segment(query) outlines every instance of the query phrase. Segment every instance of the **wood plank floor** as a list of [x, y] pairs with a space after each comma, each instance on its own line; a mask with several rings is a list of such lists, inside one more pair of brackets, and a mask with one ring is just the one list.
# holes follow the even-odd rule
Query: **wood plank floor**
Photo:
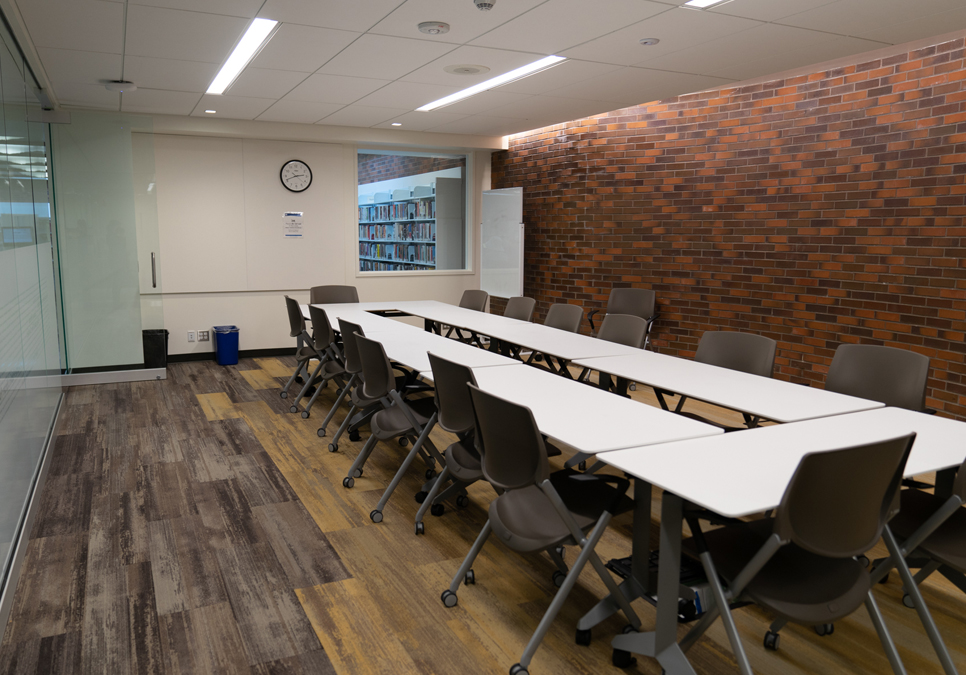
[[[476, 564], [477, 585], [461, 588], [459, 607], [446, 610], [438, 599], [484, 521], [492, 490], [482, 484], [470, 487], [471, 506], [426, 519], [426, 536], [415, 537], [412, 526], [423, 468], [414, 469], [395, 494], [380, 525], [368, 518], [405, 450], [381, 443], [351, 491], [340, 484], [361, 444], [344, 440], [332, 455], [315, 432], [335, 394], [324, 390], [310, 420], [290, 413], [277, 391], [294, 364], [290, 359], [256, 359], [229, 368], [203, 362], [170, 365], [166, 381], [78, 387], [69, 392], [38, 519], [32, 531], [12, 614], [0, 644], [0, 673], [340, 673], [505, 673], [516, 660], [552, 597], [552, 564], [545, 555], [519, 556], [491, 540]], [[822, 639], [806, 628], [787, 627], [779, 652], [765, 652], [760, 643], [769, 619], [755, 607], [735, 613], [756, 672], [764, 674], [884, 673], [890, 671], [869, 620], [862, 612], [838, 623], [834, 635]], [[610, 639], [624, 624], [616, 617], [596, 628], [590, 648], [573, 644], [575, 621], [605, 593], [589, 565], [530, 666], [533, 673], [620, 673], [610, 663]], [[894, 579], [876, 592], [910, 674], [942, 672], [914, 612], [901, 606], [901, 585]], [[966, 671], [965, 597], [945, 582], [929, 580], [923, 591], [961, 670]], [[690, 653], [696, 669], [701, 674], [738, 672], [719, 622]], [[630, 514], [617, 518], [597, 549], [605, 560], [630, 553]], [[628, 673], [661, 673], [655, 661], [641, 657]], [[734, 423], [735, 415], [690, 402], [689, 408]], [[646, 628], [653, 627], [654, 608], [640, 600], [635, 605]], [[451, 439], [438, 430], [432, 439], [442, 449]], [[633, 397], [654, 404], [653, 396], [643, 387]], [[339, 411], [329, 435], [345, 414]]]

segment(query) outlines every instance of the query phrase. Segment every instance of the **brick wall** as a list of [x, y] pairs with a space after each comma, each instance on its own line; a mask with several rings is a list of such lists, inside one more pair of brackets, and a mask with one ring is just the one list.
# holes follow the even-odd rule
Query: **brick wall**
[[358, 181], [359, 185], [426, 173], [464, 166], [465, 159], [461, 158], [445, 158], [391, 155], [359, 154], [358, 159]]
[[835, 348], [842, 342], [882, 344], [911, 349], [931, 357], [929, 405], [966, 419], [966, 260], [966, 69], [963, 39], [835, 70], [744, 87], [693, 94], [512, 136], [508, 151], [493, 154], [493, 188], [524, 186], [526, 234], [525, 293], [537, 299], [540, 317], [554, 301], [580, 303], [588, 310], [604, 306], [610, 289], [624, 285], [656, 289], [662, 314], [652, 343], [662, 353], [690, 357], [705, 329], [753, 331], [779, 340], [776, 377], [804, 383], [822, 383]]

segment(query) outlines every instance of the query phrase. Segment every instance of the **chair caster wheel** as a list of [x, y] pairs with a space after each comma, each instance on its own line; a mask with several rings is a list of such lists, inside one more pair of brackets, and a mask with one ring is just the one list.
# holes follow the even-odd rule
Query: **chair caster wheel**
[[416, 502], [421, 504], [427, 499], [428, 493], [424, 491], [416, 492], [415, 499]]
[[295, 379], [295, 382], [299, 384], [304, 384], [304, 380], [301, 376], [297, 376]]
[[576, 644], [583, 646], [590, 646], [592, 639], [592, 629], [581, 630], [583, 629], [576, 629], [575, 640]]
[[298, 407], [294, 405], [290, 407], [290, 411], [291, 413], [295, 413], [298, 412]]
[[369, 515], [372, 522], [376, 523], [380, 523], [383, 519], [383, 515], [381, 511], [377, 510], [372, 510]]
[[317, 433], [318, 437], [325, 437], [326, 435], [326, 429], [324, 428], [318, 428]]
[[612, 663], [615, 667], [622, 668], [627, 668], [636, 664], [636, 658], [633, 657], [630, 652], [614, 648], [612, 656]]
[[408, 439], [405, 437], [400, 437], [397, 442], [400, 447], [406, 447], [408, 444]]
[[445, 512], [445, 505], [441, 504], [433, 504], [430, 509], [431, 514], [437, 517], [442, 516]]
[[903, 605], [909, 608], [915, 608], [915, 604], [913, 598], [907, 593], [903, 595], [902, 601]]
[[629, 624], [628, 624], [623, 627], [623, 628], [621, 632], [623, 634], [629, 634], [635, 632], [639, 632], [635, 629], [633, 625]]
[[464, 508], [468, 507], [470, 502], [468, 496], [464, 495], [461, 495], [456, 498], [456, 504], [458, 508]]
[[363, 474], [363, 469], [361, 468], [360, 468], [353, 470], [352, 477], [357, 478], [361, 477]]
[[527, 668], [518, 663], [512, 666], [509, 672], [510, 675], [529, 675], [529, 672]]
[[306, 411], [302, 411], [301, 416], [304, 419], [306, 419], [310, 417], [310, 412]]
[[333, 453], [337, 451], [339, 446], [335, 443], [329, 443], [328, 448], [329, 452]]
[[464, 584], [468, 586], [469, 585], [475, 585], [475, 572], [471, 568], [466, 574], [464, 580]]
[[679, 599], [678, 606], [678, 619], [679, 623], [686, 623], [694, 620], [697, 616], [697, 608], [692, 600]]
[[635, 391], [637, 390], [637, 386], [636, 383], [630, 383], [628, 388], [629, 388], [630, 391]]
[[427, 469], [425, 473], [425, 476], [426, 480], [431, 480], [436, 477], [437, 473], [434, 469]]
[[343, 481], [343, 487], [346, 488], [352, 488], [355, 482], [353, 478], [351, 477], [346, 477]]
[[814, 627], [816, 634], [823, 637], [831, 635], [834, 633], [834, 624], [830, 623], [826, 623]]
[[445, 607], [451, 608], [456, 606], [458, 602], [458, 598], [456, 594], [451, 591], [447, 589], [441, 595], [441, 599]]
[[361, 436], [358, 430], [354, 430], [349, 432], [349, 440], [355, 442], [359, 442], [357, 441], [361, 440]]
[[417, 535], [421, 535], [425, 533], [425, 527], [423, 522], [419, 522], [415, 524], [415, 534]]
[[587, 467], [586, 461], [580, 461], [577, 466], [578, 470], [583, 471], [585, 471]]
[[864, 555], [856, 556], [856, 560], [866, 568], [868, 568], [870, 564], [870, 561], [868, 557]]
[[288, 397], [288, 393], [283, 391], [279, 394], [282, 399], [286, 399]]
[[555, 570], [552, 576], [552, 581], [555, 587], [560, 588], [566, 578], [566, 574], [558, 570]]
[[777, 632], [767, 631], [764, 637], [764, 645], [765, 649], [772, 651], [777, 651], [779, 647], [780, 636]]

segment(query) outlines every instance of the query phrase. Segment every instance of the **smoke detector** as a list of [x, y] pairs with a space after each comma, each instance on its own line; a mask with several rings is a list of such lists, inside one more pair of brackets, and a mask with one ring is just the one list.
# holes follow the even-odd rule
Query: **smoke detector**
[[436, 21], [419, 22], [418, 27], [419, 31], [426, 34], [435, 35], [447, 33], [450, 28], [448, 23]]
[[105, 88], [109, 91], [120, 93], [129, 93], [137, 90], [137, 86], [133, 82], [121, 80], [112, 80], [105, 83]]
[[451, 74], [460, 75], [474, 75], [489, 72], [490, 69], [486, 66], [473, 64], [456, 64], [444, 67], [444, 71]]
[[646, 46], [650, 46], [658, 44], [661, 41], [657, 38], [644, 38], [638, 41], [640, 44]]
[[473, 0], [475, 5], [479, 10], [484, 11], [488, 11], [493, 8], [496, 0]]

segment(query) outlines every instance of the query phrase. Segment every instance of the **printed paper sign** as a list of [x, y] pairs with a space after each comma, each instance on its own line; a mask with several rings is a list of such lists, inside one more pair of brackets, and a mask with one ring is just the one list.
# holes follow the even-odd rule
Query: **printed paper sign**
[[283, 214], [283, 235], [286, 237], [303, 237], [303, 212], [287, 212]]

